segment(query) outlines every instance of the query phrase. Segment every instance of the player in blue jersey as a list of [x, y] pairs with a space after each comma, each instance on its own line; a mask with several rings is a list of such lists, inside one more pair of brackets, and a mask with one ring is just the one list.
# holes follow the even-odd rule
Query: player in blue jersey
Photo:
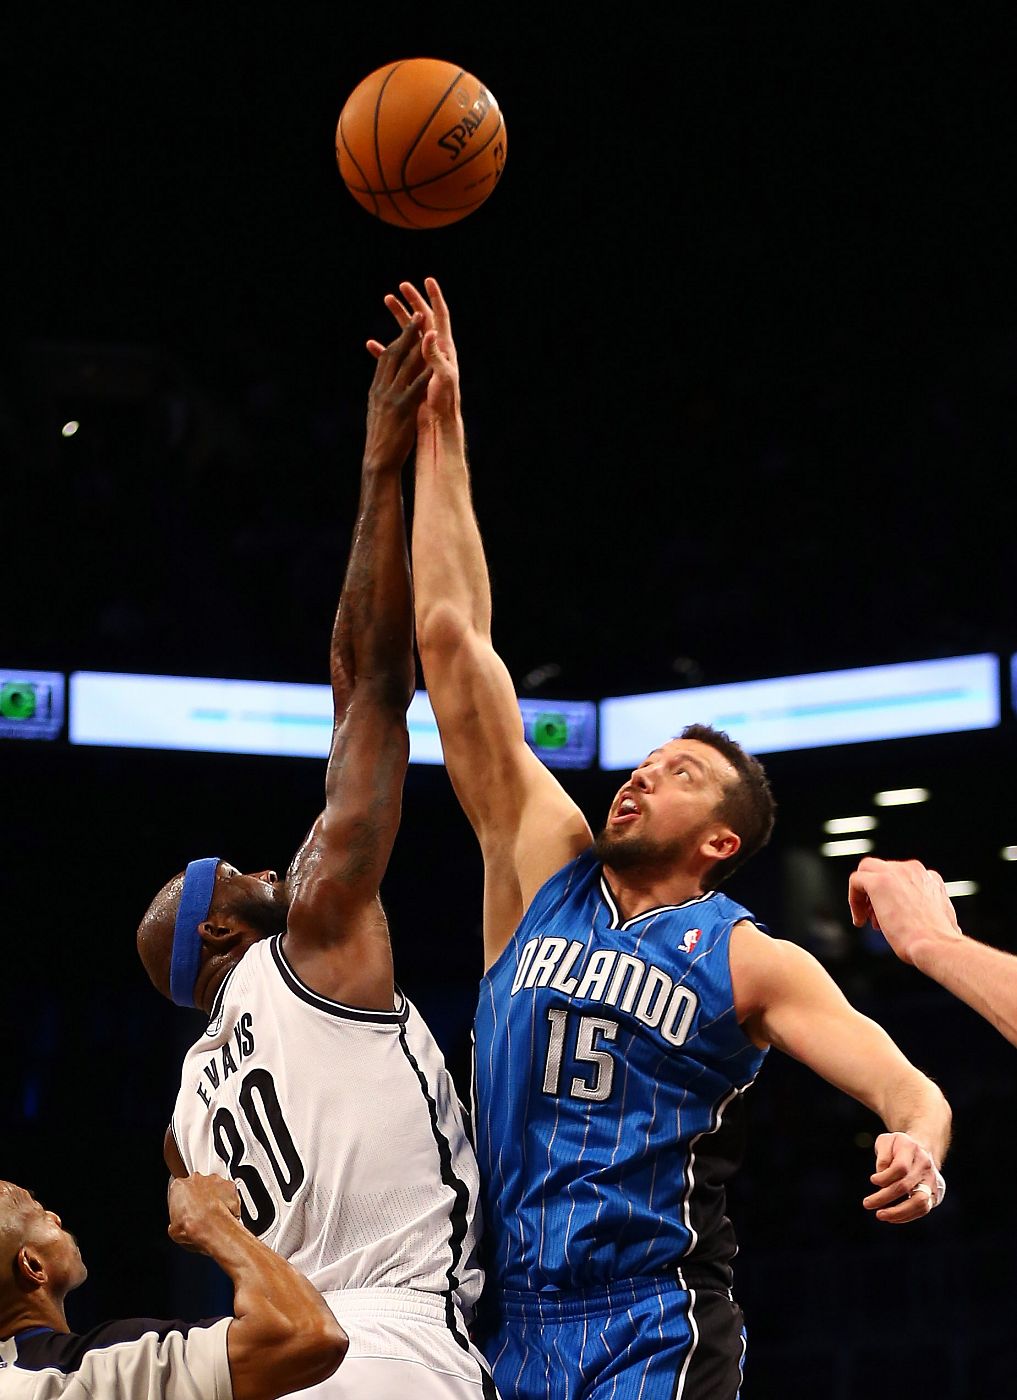
[[767, 841], [773, 822], [773, 802], [762, 767], [722, 734], [696, 725], [652, 751], [620, 789], [596, 842], [579, 808], [527, 747], [510, 675], [492, 647], [490, 590], [480, 534], [472, 510], [454, 343], [441, 290], [429, 279], [426, 299], [407, 283], [386, 304], [403, 326], [415, 310], [425, 316], [424, 356], [433, 373], [418, 418], [413, 558], [418, 644], [452, 782], [482, 846], [485, 863], [485, 971], [476, 1020], [475, 1128], [484, 1189], [490, 1284], [485, 1345], [503, 1396], [536, 1400], [733, 1400], [739, 1390], [744, 1342], [741, 1314], [730, 1293], [734, 1239], [725, 1211], [724, 1184], [737, 1165], [738, 1110], [770, 1044], [782, 1048], [876, 1111], [884, 1121], [866, 1206], [889, 1224], [916, 1220], [940, 1202], [950, 1114], [940, 1091], [908, 1062], [880, 1028], [853, 1010], [817, 962], [799, 947], [772, 939], [742, 907], [716, 889], [722, 878]]

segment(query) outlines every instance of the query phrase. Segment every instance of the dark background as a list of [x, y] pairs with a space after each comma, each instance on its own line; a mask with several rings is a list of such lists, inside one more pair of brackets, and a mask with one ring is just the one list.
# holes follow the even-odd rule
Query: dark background
[[[0, 663], [320, 681], [352, 523], [370, 363], [362, 341], [388, 331], [380, 297], [402, 278], [440, 277], [456, 318], [477, 503], [494, 577], [496, 640], [522, 693], [582, 697], [1016, 647], [1010, 481], [1017, 372], [1012, 32], [987, 9], [778, 7], [777, 15], [684, 7], [666, 18], [629, 9], [293, 6], [35, 7], [6, 32], [3, 321], [0, 331]], [[956, 1137], [947, 1203], [930, 1222], [895, 1232], [862, 1213], [875, 1123], [798, 1067], [773, 1056], [754, 1094], [753, 1136], [731, 1207], [742, 1238], [738, 1291], [750, 1323], [747, 1400], [782, 1397], [790, 1380], [826, 1397], [906, 1381], [943, 1400], [1007, 1392], [1014, 1270], [1014, 1052], [971, 1013], [846, 926], [846, 863], [817, 859], [823, 819], [866, 810], [877, 787], [923, 783], [933, 802], [884, 814], [877, 853], [916, 856], [982, 888], [957, 906], [968, 932], [1013, 949], [1016, 870], [997, 854], [1013, 841], [1014, 723], [995, 732], [776, 756], [768, 761], [783, 815], [773, 845], [732, 889], [774, 927], [817, 950], [859, 1007], [879, 1018], [954, 1101]], [[118, 1312], [195, 1313], [218, 1305], [211, 1276], [164, 1244], [160, 1139], [193, 1020], [158, 1001], [135, 962], [132, 931], [153, 890], [191, 856], [215, 849], [246, 869], [285, 864], [322, 800], [320, 764], [4, 744], [0, 749], [0, 881], [5, 973], [0, 994], [0, 1173], [36, 1187], [81, 1237], [94, 1276], [70, 1310], [76, 1326]], [[358, 209], [335, 174], [332, 135], [345, 95], [378, 64], [419, 53], [452, 59], [487, 82], [507, 116], [507, 173], [489, 203], [460, 225], [431, 233], [389, 229]], [[425, 1012], [463, 1081], [479, 959], [480, 863], [442, 773], [413, 769], [387, 893], [400, 981]], [[595, 823], [617, 782], [610, 774], [565, 779]]]

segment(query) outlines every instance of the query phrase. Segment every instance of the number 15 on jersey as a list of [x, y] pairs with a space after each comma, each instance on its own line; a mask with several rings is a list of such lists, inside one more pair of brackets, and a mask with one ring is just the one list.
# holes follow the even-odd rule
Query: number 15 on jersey
[[550, 1028], [543, 1080], [543, 1093], [557, 1098], [562, 1092], [562, 1071], [569, 1021], [578, 1021], [573, 1059], [583, 1072], [573, 1075], [566, 1091], [574, 1099], [592, 1102], [606, 1102], [610, 1097], [614, 1083], [615, 1063], [614, 1054], [604, 1046], [616, 1042], [619, 1027], [617, 1021], [607, 1017], [586, 1014], [578, 1016], [566, 1009], [551, 1007], [547, 1013]]

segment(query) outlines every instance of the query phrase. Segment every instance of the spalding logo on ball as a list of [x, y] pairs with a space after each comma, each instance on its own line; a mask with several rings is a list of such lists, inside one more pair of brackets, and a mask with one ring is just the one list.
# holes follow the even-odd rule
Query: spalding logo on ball
[[503, 117], [492, 94], [474, 77], [451, 63], [423, 58], [394, 62], [373, 72], [354, 89], [342, 109], [336, 132], [336, 155], [341, 177], [354, 198], [372, 214], [390, 224], [410, 228], [435, 228], [460, 220], [484, 203], [502, 174], [506, 153], [506, 132]]

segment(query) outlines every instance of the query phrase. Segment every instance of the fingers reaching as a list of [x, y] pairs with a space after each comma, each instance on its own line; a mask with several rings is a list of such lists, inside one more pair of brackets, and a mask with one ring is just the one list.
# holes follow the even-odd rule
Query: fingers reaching
[[[391, 313], [401, 327], [406, 326], [411, 319], [412, 313], [394, 294], [387, 294], [384, 299], [384, 304]], [[417, 301], [422, 305], [413, 305], [412, 298], [408, 297], [414, 310], [422, 313], [431, 311], [416, 292]], [[407, 288], [415, 292], [410, 283], [401, 283], [400, 287], [405, 296]]]
[[867, 887], [865, 873], [856, 870], [849, 878], [849, 888], [848, 892], [850, 912], [854, 926], [860, 928], [870, 921], [875, 929], [879, 927], [871, 903]]
[[[426, 297], [411, 281], [400, 282], [399, 289], [403, 299], [393, 293], [384, 296], [384, 303], [401, 329], [407, 329], [417, 318], [420, 334], [436, 333], [442, 354], [454, 365], [456, 360], [449, 309], [436, 279], [429, 277], [425, 279]], [[387, 347], [380, 341], [372, 338], [366, 342], [367, 351], [376, 359], [380, 358]]]
[[437, 281], [432, 277], [426, 277], [425, 285], [433, 311], [435, 327], [442, 338], [451, 337], [451, 322], [449, 310]]
[[[384, 299], [384, 304], [393, 316], [401, 330], [405, 331], [413, 323], [414, 315], [394, 294], [387, 294]], [[366, 348], [373, 358], [379, 359], [387, 347], [384, 343], [373, 338], [366, 341]], [[424, 308], [429, 316], [430, 308], [423, 303]], [[406, 287], [412, 284], [401, 284]]]
[[395, 367], [393, 373], [397, 373], [405, 364], [406, 360], [419, 352], [421, 319], [417, 313], [409, 316], [399, 333], [391, 343], [387, 346], [374, 339], [366, 341], [366, 348], [376, 361], [381, 361], [385, 355]]
[[413, 311], [420, 313], [424, 320], [425, 329], [431, 329], [434, 325], [434, 314], [431, 306], [428, 301], [411, 282], [406, 281], [399, 284], [400, 291]]
[[[396, 295], [390, 293], [384, 297], [384, 303], [403, 332], [416, 322], [416, 330], [426, 329], [432, 320], [430, 307], [410, 283], [402, 283], [401, 288], [412, 293], [412, 297], [407, 298], [416, 303], [414, 310], [410, 310]], [[383, 342], [372, 338], [365, 343], [368, 351], [377, 361], [387, 348]]]
[[912, 962], [915, 946], [924, 939], [955, 939], [963, 936], [945, 885], [938, 873], [927, 869], [918, 861], [888, 861], [866, 857], [849, 879], [849, 905], [853, 922], [859, 927], [867, 921], [886, 938], [894, 952], [905, 962]]

